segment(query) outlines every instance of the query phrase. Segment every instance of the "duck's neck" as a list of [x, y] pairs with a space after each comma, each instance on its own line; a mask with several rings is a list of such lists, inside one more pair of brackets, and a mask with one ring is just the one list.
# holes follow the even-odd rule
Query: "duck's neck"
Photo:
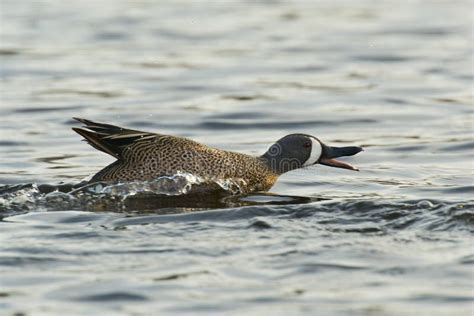
[[296, 159], [288, 158], [277, 156], [273, 156], [267, 153], [257, 158], [259, 158], [265, 165], [269, 169], [275, 174], [280, 175], [289, 171], [301, 168], [301, 162]]

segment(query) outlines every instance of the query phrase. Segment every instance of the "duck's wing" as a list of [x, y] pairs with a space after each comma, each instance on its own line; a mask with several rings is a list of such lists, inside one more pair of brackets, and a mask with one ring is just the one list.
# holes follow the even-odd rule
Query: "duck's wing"
[[160, 134], [128, 129], [113, 125], [95, 122], [86, 119], [78, 118], [73, 118], [85, 125], [83, 128], [71, 128], [76, 132], [82, 136], [94, 148], [118, 158], [122, 157], [122, 152], [130, 145], [141, 140], [148, 140], [160, 136]]

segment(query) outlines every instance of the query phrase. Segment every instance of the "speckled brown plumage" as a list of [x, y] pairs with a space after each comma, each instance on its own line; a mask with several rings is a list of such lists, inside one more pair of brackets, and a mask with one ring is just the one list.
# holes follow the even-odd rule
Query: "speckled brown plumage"
[[120, 181], [151, 180], [161, 176], [173, 175], [179, 172], [190, 173], [208, 180], [223, 179], [230, 179], [245, 183], [244, 190], [248, 192], [255, 191], [268, 191], [278, 179], [278, 174], [271, 170], [262, 158], [213, 148], [185, 138], [126, 129], [111, 125], [98, 123], [83, 119], [75, 119], [85, 124], [88, 130], [80, 128], [72, 128], [78, 133], [84, 137], [92, 146], [117, 158], [117, 160], [94, 175], [91, 182], [102, 181]]

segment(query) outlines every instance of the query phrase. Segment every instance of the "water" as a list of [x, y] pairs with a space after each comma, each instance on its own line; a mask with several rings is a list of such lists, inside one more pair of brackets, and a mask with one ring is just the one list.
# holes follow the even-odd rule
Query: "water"
[[[473, 311], [474, 268], [473, 129], [473, 58], [471, 1], [399, 1], [303, 2], [243, 1], [222, 3], [159, 1], [5, 1], [1, 1], [0, 214], [0, 310], [2, 314], [47, 315], [215, 314], [236, 315], [470, 315]], [[262, 154], [272, 142], [286, 134], [297, 132], [310, 133], [333, 145], [362, 145], [366, 152], [346, 159], [361, 169], [360, 173], [319, 166], [285, 174], [268, 194], [202, 196], [180, 195], [189, 182], [167, 182], [169, 195], [151, 195], [140, 186], [84, 188], [74, 193], [48, 192], [57, 185], [68, 189], [112, 161], [108, 156], [94, 150], [71, 131], [73, 115], [133, 128], [189, 137], [215, 147], [252, 154]]]

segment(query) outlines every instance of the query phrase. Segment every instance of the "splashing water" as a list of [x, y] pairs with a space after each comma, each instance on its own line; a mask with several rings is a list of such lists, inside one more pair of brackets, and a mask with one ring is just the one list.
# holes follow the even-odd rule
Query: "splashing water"
[[176, 175], [160, 177], [150, 181], [137, 181], [122, 183], [114, 183], [100, 182], [88, 184], [80, 183], [76, 185], [59, 185], [55, 186], [47, 185], [29, 184], [0, 187], [0, 212], [8, 213], [35, 210], [87, 209], [92, 210], [123, 210], [127, 208], [127, 201], [141, 197], [149, 198], [154, 197], [174, 197], [186, 195], [193, 196], [197, 194], [217, 195], [217, 196], [238, 194], [244, 192], [245, 182], [240, 179], [206, 179], [187, 173], [178, 172]]

